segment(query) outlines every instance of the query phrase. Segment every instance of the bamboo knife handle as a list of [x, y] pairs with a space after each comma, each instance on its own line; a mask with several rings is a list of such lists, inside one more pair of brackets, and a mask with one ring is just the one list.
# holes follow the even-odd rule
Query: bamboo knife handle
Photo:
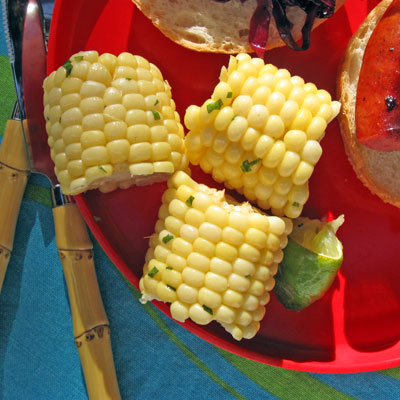
[[20, 207], [30, 171], [25, 141], [22, 128], [21, 121], [17, 120], [8, 120], [1, 145], [0, 150], [0, 292], [2, 287], [7, 268], [13, 247], [14, 237]]
[[71, 203], [53, 208], [56, 236], [56, 242], [64, 273], [69, 295], [73, 324], [73, 330], [75, 341], [79, 354], [90, 400], [106, 399], [119, 400], [120, 396], [111, 348], [109, 324], [104, 308], [99, 289], [93, 259], [92, 244], [88, 235], [85, 223], [76, 204]]

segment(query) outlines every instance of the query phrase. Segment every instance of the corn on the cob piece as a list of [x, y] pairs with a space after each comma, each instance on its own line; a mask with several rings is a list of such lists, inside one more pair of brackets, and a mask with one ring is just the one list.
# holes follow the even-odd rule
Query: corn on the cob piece
[[44, 82], [44, 115], [46, 119], [46, 130], [57, 177], [65, 194], [75, 194], [98, 187], [103, 192], [111, 191], [118, 187], [127, 188], [133, 184], [142, 185], [166, 179], [176, 170], [186, 168], [187, 162], [183, 139], [184, 134], [168, 82], [164, 81], [160, 70], [141, 56], [135, 56], [129, 53], [122, 53], [117, 57], [107, 53], [100, 55], [94, 50], [75, 54], [62, 66], [47, 77]]
[[267, 215], [254, 209], [249, 203], [239, 204], [226, 202], [224, 191], [219, 191], [197, 183], [182, 171], [177, 171], [168, 182], [168, 188], [163, 195], [158, 220], [155, 227], [155, 234], [151, 237], [140, 285], [143, 301], [157, 299], [171, 303], [170, 310], [173, 318], [181, 322], [189, 318], [199, 324], [207, 324], [213, 320], [217, 321], [236, 339], [251, 338], [257, 333], [269, 299], [269, 291], [273, 289], [275, 281], [273, 277], [283, 256], [282, 248], [287, 244], [287, 235], [291, 232], [292, 224], [289, 219]]
[[184, 122], [189, 131], [185, 139], [189, 161], [195, 165], [200, 165], [203, 171], [210, 173], [216, 181], [223, 182], [227, 188], [235, 189], [252, 202], [256, 202], [262, 209], [270, 209], [276, 215], [285, 215], [291, 218], [298, 217], [309, 195], [308, 182], [314, 168], [322, 153], [322, 149], [319, 143], [323, 136], [327, 125], [340, 111], [340, 103], [332, 100], [328, 92], [317, 89], [313, 83], [305, 83], [303, 79], [297, 76], [293, 76], [285, 69], [280, 69], [270, 64], [265, 65], [262, 59], [252, 58], [247, 54], [240, 54], [235, 57], [231, 56], [228, 68], [222, 67], [219, 81], [210, 99], [206, 100], [202, 106], [190, 106], [186, 111]]

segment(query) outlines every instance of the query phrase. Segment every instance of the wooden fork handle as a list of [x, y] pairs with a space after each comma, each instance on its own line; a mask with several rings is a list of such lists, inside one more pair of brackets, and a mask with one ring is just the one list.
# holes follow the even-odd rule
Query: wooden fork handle
[[104, 308], [99, 289], [93, 259], [92, 245], [84, 221], [76, 204], [70, 203], [65, 205], [53, 208], [53, 212], [56, 234], [56, 240], [59, 256], [61, 261], [68, 290], [72, 316], [74, 337], [79, 354], [88, 392], [90, 399], [120, 399], [120, 396], [111, 348], [109, 324]]
[[0, 150], [0, 292], [2, 287], [7, 268], [12, 253], [15, 231], [20, 207], [29, 175], [29, 163], [21, 122], [17, 120], [8, 120], [1, 145]]

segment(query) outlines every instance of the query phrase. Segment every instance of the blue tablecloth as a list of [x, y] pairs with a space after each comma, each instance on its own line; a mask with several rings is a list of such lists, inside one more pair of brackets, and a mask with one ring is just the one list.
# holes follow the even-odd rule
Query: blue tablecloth
[[[100, 288], [112, 331], [112, 344], [122, 399], [172, 399], [176, 400], [197, 399], [349, 399], [400, 399], [400, 367], [382, 371], [354, 374], [322, 374], [291, 371], [256, 363], [225, 352], [191, 334], [165, 316], [150, 304], [144, 306], [138, 302], [138, 292], [126, 282], [93, 238], [96, 266]], [[21, 208], [15, 238], [14, 248], [0, 297], [0, 399], [83, 399], [87, 398], [79, 360], [72, 336], [72, 323], [63, 276], [56, 249], [48, 183], [44, 177], [33, 174], [30, 178]], [[0, 22], [0, 132], [2, 132], [16, 100], [1, 21]]]

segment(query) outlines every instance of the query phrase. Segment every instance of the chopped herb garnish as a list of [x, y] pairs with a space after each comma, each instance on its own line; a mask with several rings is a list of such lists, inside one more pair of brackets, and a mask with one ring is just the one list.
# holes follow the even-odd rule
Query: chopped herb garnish
[[174, 291], [176, 291], [176, 288], [173, 287], [167, 284], [166, 286], [171, 290]]
[[99, 222], [102, 221], [102, 218], [97, 216], [93, 216], [93, 218], [95, 222]]
[[173, 270], [173, 268], [169, 266], [167, 266], [166, 269], [169, 270]]
[[151, 277], [154, 277], [159, 271], [157, 267], [153, 267], [152, 270], [147, 274]]
[[213, 315], [213, 310], [209, 307], [205, 305], [202, 305], [203, 309], [210, 314]]
[[159, 104], [159, 100], [157, 98], [154, 104], [155, 105]]
[[174, 238], [174, 236], [170, 234], [168, 234], [162, 238], [162, 242], [166, 244], [167, 243]]
[[259, 162], [262, 159], [257, 159], [250, 162], [247, 160], [243, 161], [241, 168], [243, 172], [249, 172], [251, 171], [251, 167]]
[[63, 65], [63, 66], [66, 70], [66, 76], [67, 78], [70, 74], [72, 70], [72, 66], [73, 68], [71, 61], [68, 59]]
[[299, 228], [303, 226], [304, 224], [305, 223], [301, 223], [296, 226], [299, 227]]
[[252, 275], [248, 274], [244, 277], [249, 278], [251, 278], [251, 276]]
[[157, 111], [153, 110], [151, 110], [152, 113], [155, 120], [159, 120], [161, 119], [160, 115]]
[[238, 115], [234, 115], [232, 118], [232, 122], [236, 117], [237, 119]]
[[59, 123], [61, 123], [61, 116], [59, 119]]
[[195, 196], [190, 196], [186, 201], [185, 203], [189, 206], [192, 206], [192, 204], [195, 198], [193, 197]]
[[84, 56], [75, 56], [74, 59], [78, 62], [83, 60], [84, 58]]
[[98, 167], [102, 172], [107, 173], [106, 169], [102, 166], [100, 164]]
[[298, 207], [301, 205], [297, 202], [294, 202], [293, 205], [294, 207]]
[[219, 110], [223, 104], [222, 100], [220, 99], [215, 102], [211, 103], [210, 102], [207, 106], [207, 112], [210, 113], [215, 110]]
[[49, 121], [51, 119], [48, 117], [46, 117], [46, 120]]
[[231, 91], [227, 93], [227, 98], [232, 98], [233, 94]]
[[129, 77], [126, 77], [126, 81], [127, 80], [129, 81], [133, 79]]

